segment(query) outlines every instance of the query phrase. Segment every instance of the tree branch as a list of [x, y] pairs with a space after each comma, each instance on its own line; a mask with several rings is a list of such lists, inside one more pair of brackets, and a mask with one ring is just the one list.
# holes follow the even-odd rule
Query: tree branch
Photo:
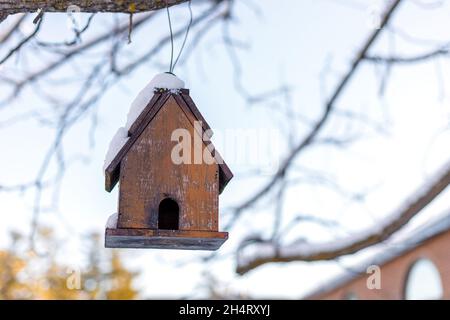
[[28, 12], [34, 12], [39, 9], [42, 9], [46, 12], [66, 12], [69, 6], [74, 5], [79, 7], [82, 12], [115, 12], [132, 13], [156, 10], [188, 1], [186, 0], [125, 0], [121, 1], [107, 0], [91, 0], [89, 1], [83, 0], [5, 0], [0, 0], [0, 22], [2, 15], [8, 16], [12, 14]]
[[0, 23], [4, 21], [2, 20], [5, 20], [8, 16], [8, 14], [3, 12], [1, 12], [0, 15]]
[[[389, 22], [393, 14], [398, 7], [402, 0], [394, 0], [389, 6], [383, 16], [381, 21], [380, 28], [375, 30], [364, 44], [351, 65], [349, 70], [338, 84], [334, 92], [326, 105], [324, 110], [320, 118], [313, 126], [308, 134], [291, 150], [289, 154], [283, 162], [277, 172], [267, 184], [250, 198], [235, 209], [235, 218], [245, 210], [249, 208], [257, 201], [270, 191], [279, 181], [290, 167], [299, 153], [306, 148], [311, 145], [316, 137], [322, 130], [329, 119], [336, 102], [344, 91], [347, 85], [354, 75], [363, 61], [372, 45], [373, 45], [383, 29]], [[233, 223], [238, 219], [231, 219]]]
[[[19, 95], [24, 87], [34, 82], [38, 79], [52, 72], [56, 69], [66, 64], [79, 54], [88, 50], [106, 41], [127, 31], [128, 29], [128, 23], [123, 25], [112, 31], [108, 31], [76, 47], [76, 48], [65, 51], [58, 59], [39, 69], [26, 76], [23, 80], [17, 81], [13, 84], [14, 88], [11, 96], [7, 97], [6, 101], [0, 101], [0, 108], [10, 102]], [[153, 12], [148, 14], [145, 14], [135, 20], [133, 28], [136, 29], [150, 20], [154, 16]]]
[[376, 55], [370, 56], [366, 56], [364, 59], [370, 62], [376, 63], [399, 64], [406, 64], [417, 63], [421, 62], [444, 55], [450, 55], [450, 43], [443, 46], [432, 51], [428, 52], [415, 56], [406, 57], [398, 56], [380, 56]]
[[[18, 31], [20, 26], [27, 16], [28, 15], [24, 14], [18, 17], [18, 18], [8, 30], [0, 35], [0, 44], [2, 44], [6, 42], [16, 31]], [[3, 14], [0, 14], [0, 24], [1, 22], [1, 15]]]
[[4, 63], [15, 53], [19, 51], [23, 45], [27, 43], [30, 39], [34, 38], [37, 33], [39, 32], [43, 19], [41, 18], [37, 23], [37, 24], [33, 32], [20, 41], [15, 47], [8, 52], [8, 53], [4, 58], [0, 59], [0, 65]]
[[[281, 247], [271, 242], [258, 241], [257, 243], [250, 244], [244, 241], [245, 245], [241, 247], [238, 259], [237, 273], [243, 274], [264, 264], [274, 262], [312, 261], [329, 260], [337, 258], [346, 255], [352, 254], [386, 240], [405, 225], [450, 185], [450, 162], [448, 162], [427, 185], [416, 192], [394, 213], [378, 226], [372, 229], [349, 238], [328, 243], [314, 244], [303, 242]], [[246, 257], [243, 251], [248, 247], [255, 253]]]

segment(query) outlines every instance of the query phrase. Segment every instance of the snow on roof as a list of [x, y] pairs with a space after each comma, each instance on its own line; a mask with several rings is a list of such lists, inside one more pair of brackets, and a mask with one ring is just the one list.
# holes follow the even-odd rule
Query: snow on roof
[[103, 167], [103, 171], [107, 170], [106, 169], [118, 153], [128, 140], [129, 139], [128, 134], [128, 130], [123, 127], [120, 127], [116, 132], [111, 141], [110, 142], [108, 150], [106, 154]]
[[350, 272], [349, 270], [340, 275], [333, 280], [327, 282], [327, 284], [320, 287], [306, 296], [307, 297], [312, 297], [329, 292], [360, 276], [362, 274], [366, 273], [367, 266], [374, 265], [383, 265], [409, 251], [417, 247], [426, 241], [440, 234], [450, 230], [450, 211], [439, 216], [423, 226], [417, 228], [399, 237], [395, 242], [391, 241], [387, 242], [392, 247], [381, 253], [377, 253], [375, 258], [367, 259], [364, 263], [360, 264], [356, 267], [352, 267]]
[[160, 73], [155, 76], [146, 87], [144, 87], [134, 100], [130, 108], [129, 112], [127, 116], [127, 120], [125, 128], [129, 130], [135, 121], [141, 113], [145, 108], [152, 97], [155, 89], [164, 88], [164, 89], [175, 90], [184, 88], [185, 83], [174, 75], [167, 73]]
[[120, 127], [110, 142], [109, 147], [104, 160], [103, 171], [105, 171], [115, 157], [128, 140], [128, 131], [147, 105], [153, 96], [155, 89], [159, 89], [162, 88], [171, 90], [175, 92], [180, 89], [184, 88], [185, 83], [174, 75], [169, 73], [160, 73], [155, 76], [139, 93], [132, 103], [129, 110], [125, 127]]

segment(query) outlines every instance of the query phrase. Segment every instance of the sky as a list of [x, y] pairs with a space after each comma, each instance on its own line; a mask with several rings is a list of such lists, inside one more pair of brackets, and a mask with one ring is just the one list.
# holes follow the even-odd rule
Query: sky
[[[282, 112], [287, 105], [299, 116], [314, 120], [363, 42], [373, 30], [373, 18], [386, 1], [265, 0], [236, 5], [236, 21], [231, 28], [232, 36], [247, 45], [237, 51], [242, 70], [241, 83], [250, 94], [256, 94], [286, 85], [292, 89], [289, 98], [277, 96], [262, 104], [249, 105], [236, 89], [234, 78], [236, 72], [222, 44], [220, 27], [213, 29], [200, 44], [186, 62], [177, 66], [175, 73], [185, 81], [195, 102], [215, 133], [213, 140], [236, 176], [220, 198], [221, 212], [245, 199], [270, 177], [288, 147], [284, 137], [287, 121]], [[359, 123], [336, 118], [324, 129], [327, 137], [355, 136], [356, 140], [349, 148], [317, 147], [305, 153], [299, 161], [299, 167], [320, 170], [338, 182], [344, 193], [367, 193], [366, 201], [356, 204], [332, 188], [310, 181], [295, 186], [286, 194], [284, 227], [288, 226], [292, 217], [302, 213], [336, 221], [345, 226], [345, 230], [330, 230], [308, 224], [298, 225], [286, 239], [306, 238], [313, 242], [327, 241], [369, 228], [393, 212], [441, 166], [448, 161], [450, 143], [449, 70], [448, 58], [439, 58], [430, 62], [392, 67], [384, 93], [380, 96], [380, 83], [384, 68], [367, 63], [360, 68], [338, 103], [339, 110], [358, 113], [374, 121], [384, 131], [380, 132]], [[220, 251], [221, 260], [207, 265], [199, 260], [205, 253], [158, 250], [122, 250], [127, 266], [143, 271], [136, 286], [148, 297], [197, 297], [204, 294], [204, 271], [211, 271], [223, 289], [254, 297], [299, 298], [342, 271], [342, 263], [349, 264], [369, 253], [336, 262], [273, 264], [263, 266], [243, 276], [234, 274], [235, 258], [231, 253], [240, 240], [251, 232], [270, 233], [271, 216], [268, 208], [261, 206], [244, 216]], [[165, 50], [155, 58], [159, 64], [147, 64], [107, 91], [98, 106], [99, 114], [94, 147], [89, 146], [89, 120], [82, 121], [66, 138], [65, 149], [69, 157], [77, 159], [67, 171], [61, 189], [58, 212], [42, 213], [41, 222], [56, 227], [66, 246], [65, 261], [75, 266], [81, 264], [82, 238], [90, 231], [103, 232], [107, 217], [117, 210], [117, 188], [110, 194], [104, 191], [103, 162], [108, 145], [117, 128], [124, 125], [129, 106], [140, 90], [158, 73], [166, 71], [169, 51]], [[409, 56], [429, 51], [450, 39], [450, 3], [445, 2], [437, 9], [432, 5], [435, 1], [407, 1], [396, 12], [391, 26], [396, 35], [384, 32], [370, 54], [398, 54]], [[0, 142], [1, 150], [9, 150], [0, 157], [0, 184], [15, 184], [34, 175], [52, 136], [51, 131], [30, 120], [1, 128]], [[0, 193], [0, 207], [3, 217], [0, 227], [0, 248], [9, 244], [8, 231], [16, 229], [26, 232], [30, 225], [33, 197], [29, 194]], [[162, 18], [153, 24], [155, 28], [136, 34], [128, 50], [132, 55], [152, 40], [168, 33], [167, 20]], [[250, 152], [241, 158], [244, 150], [225, 146], [227, 134], [243, 131], [256, 136], [257, 156]], [[450, 194], [448, 190], [411, 222], [411, 228], [449, 210]], [[65, 14], [46, 17], [49, 21], [40, 36], [57, 40], [70, 35]], [[23, 109], [40, 107], [32, 92], [26, 92], [18, 102], [0, 113], [0, 120], [4, 121]], [[184, 24], [188, 18], [186, 5], [172, 9], [174, 25]], [[95, 31], [107, 28], [108, 15], [103, 15], [92, 27]], [[295, 139], [300, 139], [307, 129], [299, 123], [293, 132]], [[261, 168], [260, 176], [249, 178], [247, 173]], [[11, 64], [4, 67], [4, 71], [22, 67]], [[69, 85], [60, 94], [77, 90]]]

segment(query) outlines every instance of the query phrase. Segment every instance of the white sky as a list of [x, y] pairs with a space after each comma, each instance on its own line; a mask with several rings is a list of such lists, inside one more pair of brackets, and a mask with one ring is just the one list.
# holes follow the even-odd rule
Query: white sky
[[[326, 135], [337, 137], [348, 132], [364, 136], [348, 150], [318, 148], [306, 153], [299, 164], [309, 168], [323, 169], [345, 189], [356, 192], [371, 191], [364, 204], [354, 204], [320, 185], [302, 184], [288, 192], [285, 208], [286, 218], [301, 213], [339, 221], [349, 230], [357, 230], [371, 225], [391, 212], [450, 157], [449, 104], [449, 62], [445, 57], [428, 63], [393, 67], [384, 97], [379, 97], [380, 69], [366, 63], [358, 72], [337, 105], [340, 109], [358, 112], [385, 126], [388, 132], [381, 135], [356, 124], [335, 120], [326, 127]], [[255, 94], [286, 83], [293, 88], [292, 105], [296, 113], [312, 118], [319, 114], [325, 97], [321, 91], [320, 76], [328, 63], [325, 93], [330, 93], [339, 76], [347, 70], [350, 60], [369, 33], [370, 10], [385, 1], [311, 1], [255, 1], [261, 12], [257, 16], [245, 4], [236, 7], [237, 21], [232, 30], [235, 37], [250, 44], [250, 49], [238, 52], [244, 69], [242, 81], [247, 90]], [[226, 256], [219, 262], [206, 265], [195, 259], [203, 254], [194, 252], [142, 250], [124, 250], [126, 264], [143, 272], [137, 284], [148, 297], [172, 297], [201, 294], [202, 273], [206, 268], [226, 287], [254, 297], [275, 297], [298, 298], [339, 272], [341, 267], [336, 262], [294, 263], [283, 265], [266, 265], [242, 277], [234, 275], [235, 259], [228, 254], [248, 231], [248, 226], [267, 234], [270, 230], [270, 215], [261, 207], [257, 213], [248, 213], [230, 234], [230, 239], [220, 251]], [[110, 194], [104, 192], [103, 159], [110, 139], [118, 127], [124, 124], [129, 105], [137, 94], [161, 69], [148, 64], [106, 93], [101, 101], [95, 148], [90, 149], [87, 137], [88, 120], [70, 132], [65, 145], [68, 155], [82, 154], [88, 156], [85, 163], [77, 162], [68, 169], [61, 189], [60, 214], [44, 213], [41, 220], [57, 227], [67, 244], [64, 261], [79, 265], [83, 234], [89, 231], [102, 232], [107, 217], [117, 209], [117, 189]], [[284, 101], [273, 100], [266, 105], [247, 106], [233, 86], [233, 69], [220, 41], [220, 28], [216, 28], [207, 37], [188, 62], [174, 70], [191, 90], [191, 95], [209, 123], [218, 133], [233, 129], [251, 128], [258, 132], [282, 132], [285, 122], [276, 109]], [[438, 9], [425, 9], [414, 1], [405, 1], [393, 18], [393, 25], [415, 38], [434, 40], [416, 44], [384, 33], [371, 53], [386, 54], [393, 44], [397, 53], [411, 55], [427, 52], [439, 44], [450, 40], [450, 3], [446, 2]], [[31, 121], [1, 129], [0, 150], [7, 150], [0, 158], [0, 184], [15, 184], [33, 176], [50, 142], [52, 132]], [[0, 248], [8, 244], [8, 230], [28, 230], [31, 218], [32, 196], [0, 193], [0, 209], [3, 215], [0, 231]], [[222, 208], [235, 204], [252, 193], [267, 176], [256, 179], [244, 179], [245, 173], [255, 167], [229, 163], [236, 176], [220, 198]], [[64, 38], [70, 35], [64, 15], [47, 15], [49, 25], [42, 32], [50, 38]], [[306, 237], [312, 241], [323, 241], [337, 235], [311, 224], [295, 228], [291, 238]], [[450, 192], [446, 191], [413, 222], [419, 224], [450, 207]], [[167, 32], [167, 20], [159, 19], [157, 28], [135, 36], [130, 52], [145, 44], [148, 38], [159, 37]], [[31, 93], [27, 93], [17, 103], [0, 113], [2, 121], [22, 108], [33, 107], [35, 101]], [[172, 10], [174, 22], [187, 20], [187, 8], [181, 6]], [[271, 139], [271, 149], [263, 152], [282, 156], [285, 145]], [[106, 28], [107, 19], [105, 15], [97, 24], [98, 28]], [[167, 63], [167, 52], [157, 57], [159, 62]], [[305, 129], [299, 126], [296, 135], [300, 138]], [[225, 160], [236, 155], [223, 153]], [[20, 68], [11, 64], [5, 68]], [[260, 156], [260, 167], [265, 164]]]

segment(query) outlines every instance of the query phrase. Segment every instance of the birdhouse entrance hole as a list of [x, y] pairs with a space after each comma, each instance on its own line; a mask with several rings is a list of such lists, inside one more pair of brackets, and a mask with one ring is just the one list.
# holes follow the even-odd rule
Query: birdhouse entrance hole
[[161, 201], [159, 205], [158, 216], [158, 229], [169, 230], [179, 230], [179, 207], [176, 201], [170, 198], [166, 198]]

